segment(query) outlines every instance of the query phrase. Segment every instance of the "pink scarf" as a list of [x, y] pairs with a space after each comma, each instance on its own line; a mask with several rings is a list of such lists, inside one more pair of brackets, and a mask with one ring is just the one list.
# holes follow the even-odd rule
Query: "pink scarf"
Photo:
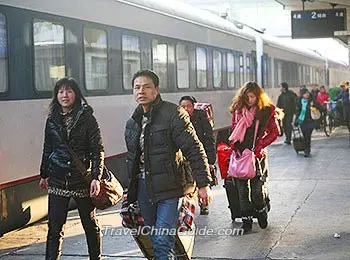
[[238, 122], [232, 133], [229, 138], [230, 141], [233, 141], [234, 144], [238, 140], [241, 144], [244, 140], [245, 134], [246, 133], [246, 129], [252, 125], [256, 112], [256, 107], [257, 106], [253, 107], [249, 110], [245, 107], [243, 107], [242, 112], [243, 113], [239, 114], [235, 110], [234, 115], [235, 117]]

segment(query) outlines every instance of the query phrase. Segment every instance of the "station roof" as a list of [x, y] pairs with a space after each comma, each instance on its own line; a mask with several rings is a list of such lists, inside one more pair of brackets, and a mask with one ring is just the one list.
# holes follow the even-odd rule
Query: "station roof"
[[281, 4], [284, 8], [292, 10], [301, 10], [302, 6], [302, 2], [304, 2], [305, 8], [306, 10], [315, 9], [330, 9], [334, 7], [335, 8], [350, 8], [350, 1], [348, 0], [273, 0], [277, 3]]

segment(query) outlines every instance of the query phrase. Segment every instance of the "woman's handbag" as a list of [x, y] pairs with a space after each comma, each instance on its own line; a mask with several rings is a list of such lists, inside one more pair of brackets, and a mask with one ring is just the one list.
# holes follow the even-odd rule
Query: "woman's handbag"
[[117, 204], [120, 199], [122, 198], [123, 192], [123, 188], [120, 183], [111, 171], [105, 166], [104, 165], [104, 170], [101, 178], [100, 185], [100, 190], [99, 194], [95, 197], [91, 198], [94, 205], [97, 209], [102, 209], [100, 210], [106, 209], [113, 206]]
[[321, 118], [321, 114], [319, 110], [320, 109], [315, 108], [317, 107], [311, 106], [310, 109], [311, 118], [314, 120], [317, 120]]
[[[116, 205], [123, 195], [123, 188], [118, 180], [110, 170], [104, 165], [103, 173], [100, 182], [100, 191], [97, 197], [91, 198], [93, 204], [96, 208], [101, 210], [106, 209], [115, 205]], [[73, 150], [67, 145], [68, 149], [72, 156], [74, 162], [80, 173], [83, 177], [86, 182], [90, 185], [92, 178], [91, 174], [88, 174], [84, 166]]]
[[259, 121], [257, 120], [256, 122], [253, 142], [253, 146], [252, 150], [251, 150], [247, 148], [240, 154], [239, 152], [232, 151], [230, 158], [228, 173], [229, 176], [232, 177], [240, 179], [253, 179], [256, 175], [256, 167], [255, 162], [256, 162], [254, 150], [255, 150], [255, 143], [258, 129]]

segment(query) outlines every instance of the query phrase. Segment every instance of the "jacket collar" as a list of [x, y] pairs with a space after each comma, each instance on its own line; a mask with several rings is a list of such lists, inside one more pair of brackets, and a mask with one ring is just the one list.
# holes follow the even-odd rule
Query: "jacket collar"
[[141, 122], [142, 116], [145, 114], [151, 119], [152, 119], [152, 115], [157, 111], [164, 101], [162, 99], [159, 93], [156, 98], [151, 104], [151, 108], [149, 112], [144, 113], [142, 105], [138, 105], [135, 110], [132, 116], [132, 117], [136, 122], [140, 124]]

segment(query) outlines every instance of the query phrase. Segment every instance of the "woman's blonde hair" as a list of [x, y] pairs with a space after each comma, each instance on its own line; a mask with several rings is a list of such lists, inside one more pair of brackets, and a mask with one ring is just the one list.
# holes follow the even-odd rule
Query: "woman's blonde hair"
[[232, 101], [231, 106], [230, 104], [229, 110], [232, 114], [236, 109], [239, 113], [241, 112], [243, 107], [248, 105], [247, 104], [247, 93], [251, 92], [252, 93], [257, 97], [257, 104], [258, 110], [260, 110], [266, 107], [269, 107], [272, 103], [271, 99], [269, 97], [265, 92], [263, 88], [262, 88], [255, 82], [249, 81], [244, 84], [241, 88], [237, 90], [236, 94]]

